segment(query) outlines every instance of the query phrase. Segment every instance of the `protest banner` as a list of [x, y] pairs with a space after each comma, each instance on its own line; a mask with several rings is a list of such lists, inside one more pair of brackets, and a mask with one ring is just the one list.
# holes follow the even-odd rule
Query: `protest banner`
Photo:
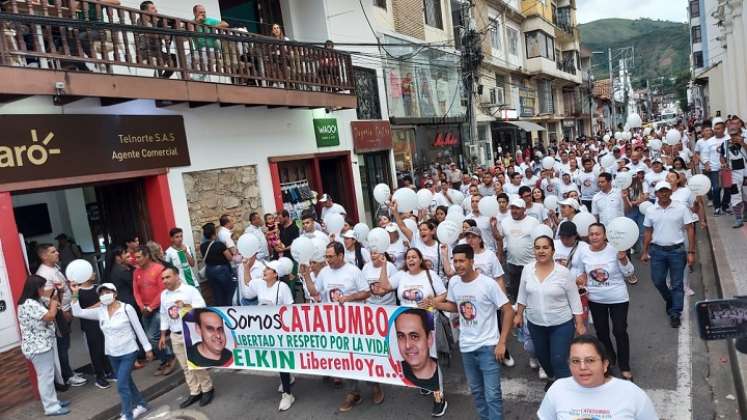
[[214, 307], [194, 309], [183, 316], [184, 338], [190, 369], [211, 368], [242, 369], [328, 376], [437, 390], [441, 389], [436, 352], [433, 312], [415, 308], [347, 303], [343, 304], [314, 304], [267, 306]]

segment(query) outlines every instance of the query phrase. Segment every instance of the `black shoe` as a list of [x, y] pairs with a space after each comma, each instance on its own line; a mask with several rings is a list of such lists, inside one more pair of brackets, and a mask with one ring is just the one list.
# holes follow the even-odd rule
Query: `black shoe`
[[111, 387], [111, 385], [106, 379], [102, 378], [97, 378], [95, 381], [95, 386], [100, 389], [107, 389]]
[[441, 417], [445, 415], [448, 405], [448, 404], [445, 398], [442, 398], [441, 402], [436, 402], [434, 401], [432, 412], [432, 417]]
[[70, 386], [66, 384], [65, 385], [61, 385], [56, 382], [55, 381], [54, 387], [55, 385], [55, 390], [58, 392], [65, 392], [69, 390]]
[[185, 400], [181, 403], [180, 404], [180, 409], [184, 409], [188, 407], [198, 401], [201, 401], [202, 394], [198, 394], [196, 395], [191, 395]]
[[211, 389], [211, 390], [202, 394], [199, 405], [203, 407], [211, 403], [212, 400], [214, 395], [214, 389]]
[[672, 307], [672, 303], [671, 299], [666, 301], [666, 312], [668, 316]]
[[420, 395], [425, 396], [429, 396], [433, 394], [433, 391], [423, 388], [419, 388], [419, 391]]
[[672, 328], [679, 328], [681, 324], [681, 321], [679, 316], [672, 316], [670, 319], [670, 324]]

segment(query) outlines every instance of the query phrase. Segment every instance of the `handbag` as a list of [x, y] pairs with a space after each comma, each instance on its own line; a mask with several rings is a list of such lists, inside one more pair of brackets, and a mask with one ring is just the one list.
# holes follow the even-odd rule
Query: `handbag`
[[725, 188], [729, 188], [733, 185], [732, 182], [732, 173], [731, 169], [726, 168], [722, 168], [720, 172], [721, 181], [721, 185]]
[[216, 241], [212, 241], [207, 248], [205, 253], [203, 257], [203, 267], [198, 271], [198, 275], [201, 281], [205, 281], [207, 280], [206, 271], [206, 265], [205, 260], [212, 246], [215, 242]]
[[[451, 347], [454, 341], [449, 319], [439, 310], [434, 311], [434, 327], [436, 338], [436, 347], [438, 355], [444, 355], [449, 361], [451, 356]], [[430, 270], [426, 270], [426, 274], [435, 297], [437, 294], [433, 285], [432, 279], [430, 274]]]

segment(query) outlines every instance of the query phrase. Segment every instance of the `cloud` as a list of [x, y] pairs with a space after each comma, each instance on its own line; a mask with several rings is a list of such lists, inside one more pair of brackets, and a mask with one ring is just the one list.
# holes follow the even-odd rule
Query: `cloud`
[[679, 22], [687, 22], [687, 3], [679, 0], [658, 0], [652, 1], [630, 0], [578, 0], [577, 5], [577, 18], [580, 23], [585, 23], [596, 20], [606, 18], [617, 18], [636, 19], [641, 18], [658, 19]]

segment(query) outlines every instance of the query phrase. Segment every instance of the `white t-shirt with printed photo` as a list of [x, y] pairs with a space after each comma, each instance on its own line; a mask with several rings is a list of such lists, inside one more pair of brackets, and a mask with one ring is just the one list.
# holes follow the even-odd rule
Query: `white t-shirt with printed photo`
[[334, 269], [328, 266], [324, 267], [319, 273], [315, 282], [317, 289], [321, 296], [322, 302], [327, 303], [335, 302], [334, 296], [344, 296], [363, 291], [368, 291], [369, 287], [361, 271], [355, 266], [347, 263], [338, 269]]
[[474, 268], [484, 275], [490, 278], [496, 279], [499, 277], [504, 275], [504, 271], [495, 253], [490, 250], [484, 249], [482, 252], [474, 254]]
[[498, 343], [500, 334], [496, 311], [509, 301], [495, 280], [480, 273], [475, 279], [469, 282], [464, 281], [457, 274], [450, 279], [447, 300], [456, 304], [460, 320], [460, 333], [459, 342], [461, 352], [472, 352], [484, 346], [494, 346]]
[[424, 299], [445, 293], [446, 291], [443, 281], [434, 271], [429, 271], [431, 280], [430, 282], [425, 270], [416, 275], [412, 275], [406, 271], [400, 271], [390, 277], [390, 283], [392, 288], [397, 290], [397, 293], [401, 306], [412, 307], [417, 307], [418, 303]]
[[272, 287], [268, 287], [266, 281], [262, 279], [252, 279], [247, 287], [247, 298], [252, 299], [256, 297], [258, 301], [258, 305], [267, 305], [271, 306], [284, 305], [289, 305], [294, 303], [293, 297], [289, 287], [284, 281], [276, 281]]
[[[365, 279], [370, 289], [372, 285], [380, 281], [381, 269], [374, 266], [372, 262], [369, 262], [363, 267], [362, 272]], [[366, 301], [367, 303], [381, 305], [396, 305], [396, 298], [393, 291], [382, 296], [373, 295], [373, 291], [370, 296]], [[387, 262], [386, 264], [387, 270], [387, 274], [390, 278], [398, 272], [394, 264]]]

